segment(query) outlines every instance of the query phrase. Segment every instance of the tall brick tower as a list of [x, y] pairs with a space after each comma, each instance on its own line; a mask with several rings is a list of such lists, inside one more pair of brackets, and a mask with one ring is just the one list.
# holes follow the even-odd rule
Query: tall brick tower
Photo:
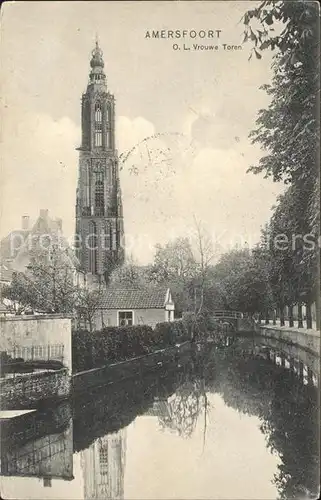
[[122, 263], [124, 259], [124, 231], [122, 202], [119, 178], [118, 155], [115, 145], [115, 100], [113, 95], [108, 91], [101, 48], [96, 40], [96, 45], [92, 53], [90, 64], [91, 68], [86, 92], [82, 96], [82, 140], [79, 149], [79, 159], [78, 182], [76, 201], [76, 252], [82, 268], [86, 272], [106, 280], [114, 267]]

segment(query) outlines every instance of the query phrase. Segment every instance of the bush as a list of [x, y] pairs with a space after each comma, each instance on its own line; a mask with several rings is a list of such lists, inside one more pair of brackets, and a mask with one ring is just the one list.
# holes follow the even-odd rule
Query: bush
[[158, 349], [166, 348], [190, 339], [188, 329], [182, 321], [176, 321], [169, 323], [158, 323], [154, 331], [150, 326], [144, 325], [138, 325], [122, 327], [107, 327], [99, 331], [95, 331], [91, 333], [86, 330], [78, 330], [73, 332], [72, 337], [73, 372], [77, 372], [103, 366], [107, 364], [125, 360], [148, 354]]
[[177, 343], [181, 343], [187, 340], [190, 340], [189, 330], [183, 321], [175, 321], [173, 322], [166, 322], [157, 324], [154, 332], [156, 341], [160, 347], [174, 346]]
[[93, 351], [93, 335], [86, 330], [77, 330], [72, 332], [72, 359], [73, 371], [81, 371], [90, 369], [94, 367], [92, 351]]

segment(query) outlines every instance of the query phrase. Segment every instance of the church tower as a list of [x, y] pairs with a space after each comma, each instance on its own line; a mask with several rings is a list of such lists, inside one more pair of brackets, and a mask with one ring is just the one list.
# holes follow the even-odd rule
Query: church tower
[[82, 96], [81, 112], [82, 118], [82, 137], [79, 156], [78, 185], [76, 199], [76, 239], [75, 243], [77, 256], [84, 271], [98, 277], [107, 279], [108, 275], [116, 265], [123, 263], [124, 257], [124, 232], [122, 203], [119, 176], [118, 155], [115, 145], [115, 100], [113, 95], [108, 91], [101, 48], [96, 40], [96, 45], [92, 53], [90, 64], [91, 68], [86, 92]]

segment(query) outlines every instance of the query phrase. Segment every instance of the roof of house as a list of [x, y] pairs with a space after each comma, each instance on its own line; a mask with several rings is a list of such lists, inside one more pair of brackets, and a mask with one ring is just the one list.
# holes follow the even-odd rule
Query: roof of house
[[0, 255], [2, 262], [11, 262], [12, 269], [22, 271], [26, 266], [30, 260], [31, 253], [31, 249], [35, 247], [37, 241], [36, 237], [47, 235], [51, 243], [59, 243], [60, 248], [65, 251], [71, 265], [78, 269], [80, 266], [78, 259], [70, 246], [67, 239], [63, 235], [59, 219], [54, 220], [49, 215], [47, 210], [40, 210], [40, 214], [35, 222], [30, 229], [26, 230], [20, 229], [13, 231], [0, 241]]
[[10, 232], [7, 236], [1, 239], [0, 246], [0, 252], [2, 260], [14, 259], [19, 251], [23, 243], [30, 234], [30, 230], [25, 230], [19, 229]]
[[0, 304], [0, 313], [3, 313], [8, 312], [7, 309], [7, 308], [1, 301]]
[[100, 308], [107, 309], [163, 309], [169, 298], [167, 289], [160, 288], [150, 289], [122, 289], [110, 288], [104, 291], [100, 304]]

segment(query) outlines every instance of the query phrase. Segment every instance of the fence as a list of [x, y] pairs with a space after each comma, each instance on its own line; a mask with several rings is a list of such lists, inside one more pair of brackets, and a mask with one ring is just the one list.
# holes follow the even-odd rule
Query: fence
[[233, 318], [235, 319], [244, 317], [243, 313], [236, 311], [227, 311], [221, 310], [223, 311], [214, 311], [213, 313], [213, 317], [218, 318]]
[[14, 359], [21, 358], [25, 361], [44, 360], [52, 360], [59, 361], [63, 362], [64, 358], [64, 344], [51, 344], [49, 345], [36, 345], [28, 347], [19, 346], [15, 346], [11, 349], [5, 351], [7, 355]]

